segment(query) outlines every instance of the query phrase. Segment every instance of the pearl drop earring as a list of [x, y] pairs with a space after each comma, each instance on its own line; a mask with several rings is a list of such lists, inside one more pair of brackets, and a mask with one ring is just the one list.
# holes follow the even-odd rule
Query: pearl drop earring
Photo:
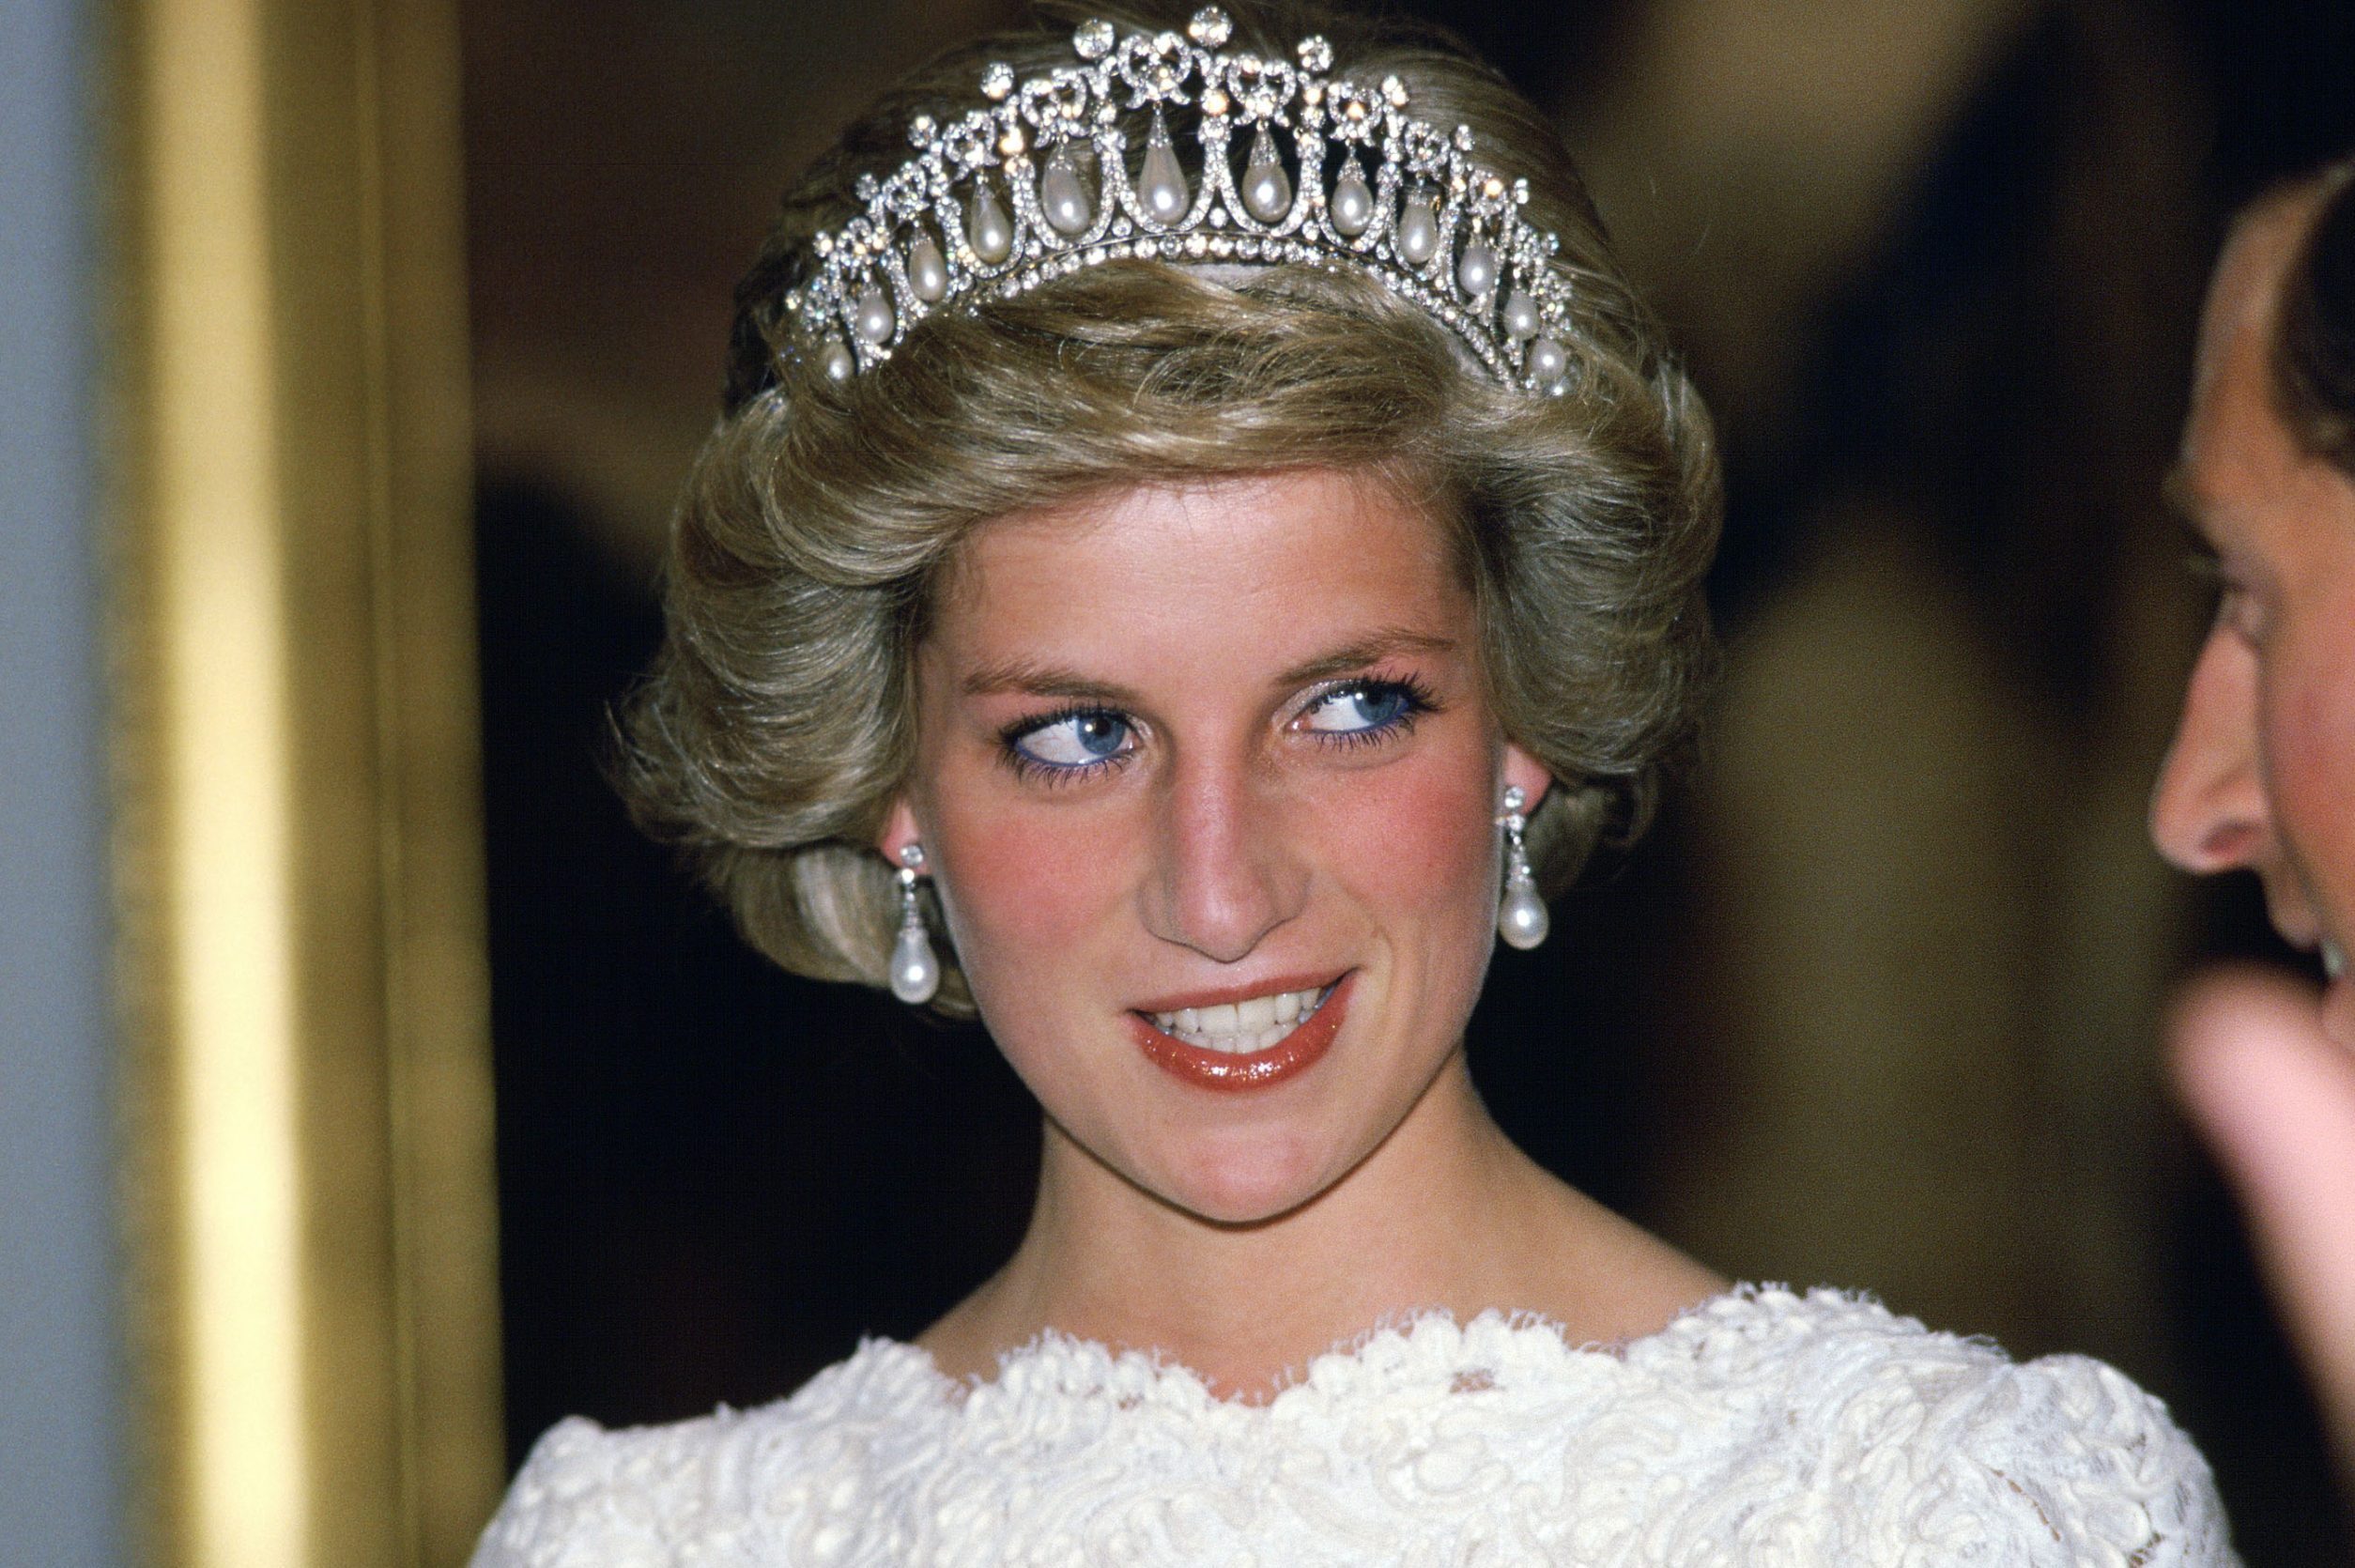
[[1527, 854], [1524, 837], [1526, 794], [1518, 786], [1507, 786], [1501, 798], [1502, 812], [1496, 821], [1505, 835], [1505, 872], [1503, 891], [1498, 915], [1498, 929], [1502, 941], [1516, 949], [1529, 950], [1545, 942], [1550, 924], [1547, 907], [1536, 888]]
[[938, 991], [942, 969], [931, 944], [917, 892], [917, 881], [926, 858], [920, 844], [910, 842], [900, 851], [901, 866], [897, 874], [901, 895], [901, 918], [889, 966], [889, 986], [896, 998], [914, 1007], [929, 1002]]

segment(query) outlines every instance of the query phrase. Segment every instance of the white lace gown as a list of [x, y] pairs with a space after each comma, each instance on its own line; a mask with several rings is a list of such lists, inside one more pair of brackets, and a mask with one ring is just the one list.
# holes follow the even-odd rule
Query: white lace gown
[[808, 1565], [1205, 1565], [1218, 1567], [1593, 1565], [2157, 1568], [2235, 1564], [2208, 1467], [2159, 1402], [2102, 1362], [2066, 1355], [2016, 1365], [1989, 1345], [1930, 1331], [1858, 1296], [1746, 1288], [1697, 1307], [1657, 1333], [1611, 1350], [1571, 1346], [1550, 1324], [1488, 1314], [1466, 1325], [1429, 1315], [1316, 1360], [1301, 1379], [1257, 1407], [1219, 1401], [1188, 1370], [1054, 1336], [1017, 1353], [991, 1384], [951, 1383], [917, 1347], [874, 1340], [782, 1402], [666, 1426], [610, 1432], [576, 1418], [538, 1442], [474, 1556], [474, 1568], [793, 1568]]

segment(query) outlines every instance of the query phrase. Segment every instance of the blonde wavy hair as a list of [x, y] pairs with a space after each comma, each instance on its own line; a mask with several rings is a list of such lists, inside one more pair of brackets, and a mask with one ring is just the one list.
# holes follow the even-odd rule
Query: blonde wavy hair
[[[839, 385], [801, 360], [781, 300], [811, 270], [811, 238], [856, 212], [855, 180], [898, 167], [912, 116], [962, 112], [984, 61], [1004, 59], [1024, 74], [1069, 62], [1072, 10], [949, 53], [899, 85], [787, 193], [777, 227], [739, 290], [724, 409], [690, 476], [674, 520], [666, 584], [667, 637], [654, 670], [618, 709], [618, 779], [641, 826], [684, 849], [751, 944], [792, 972], [883, 985], [898, 914], [893, 873], [873, 845], [915, 754], [912, 669], [936, 587], [968, 532], [989, 519], [1119, 488], [1314, 467], [1370, 472], [1424, 504], [1450, 537], [1479, 611], [1485, 677], [1502, 728], [1560, 782], [1533, 814], [1529, 849], [1547, 892], [1568, 885], [1599, 842], [1632, 840], [1650, 817], [1662, 766], [1686, 737], [1715, 656], [1700, 584], [1716, 544], [1721, 495], [1711, 428], [1699, 398], [1619, 269], [1580, 178], [1556, 135], [1532, 104], [1441, 34], [1396, 23], [1233, 4], [1237, 47], [1281, 54], [1310, 31], [1331, 39], [1337, 75], [1403, 78], [1423, 118], [1473, 129], [1483, 162], [1531, 183], [1527, 218], [1557, 234], [1575, 304], [1567, 394], [1549, 398], [1496, 383], [1443, 325], [1367, 276], [1300, 266], [1208, 269], [1139, 259], [1105, 263], [1007, 300], [976, 299], [926, 318], [889, 361]], [[1166, 16], [1091, 6], [1125, 30], [1177, 26], [1188, 3]], [[971, 993], [947, 955], [937, 1007], [968, 1014]]]

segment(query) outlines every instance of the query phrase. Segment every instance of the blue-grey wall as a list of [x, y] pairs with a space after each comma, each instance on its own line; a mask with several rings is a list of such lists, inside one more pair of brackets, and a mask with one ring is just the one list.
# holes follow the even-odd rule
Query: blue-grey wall
[[89, 21], [79, 0], [0, 0], [0, 1561], [55, 1568], [118, 1562], [124, 1540], [111, 1100], [113, 1040], [106, 959], [105, 784], [92, 450], [92, 197], [87, 102]]

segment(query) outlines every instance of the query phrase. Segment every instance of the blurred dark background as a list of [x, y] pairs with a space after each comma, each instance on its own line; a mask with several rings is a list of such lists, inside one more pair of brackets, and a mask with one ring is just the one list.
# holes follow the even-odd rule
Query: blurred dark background
[[[1563, 902], [1547, 948], [1501, 956], [1472, 1030], [1474, 1071], [1503, 1124], [1561, 1175], [1736, 1276], [1865, 1288], [1939, 1327], [1993, 1335], [2022, 1357], [2074, 1348], [2109, 1358], [2166, 1398], [2216, 1464], [2245, 1554], [2258, 1566], [2347, 1560], [2311, 1410], [2267, 1316], [2231, 1204], [2163, 1098], [2154, 1041], [2165, 984], [2203, 953], [2278, 952], [2250, 887], [2192, 888], [2144, 843], [2141, 810], [2207, 606], [2156, 492], [2180, 419], [2198, 292], [2227, 211], [2263, 182], [2355, 144], [2355, 7], [2200, 0], [1611, 0], [1529, 8], [1427, 1], [1399, 8], [1458, 30], [1561, 119], [1635, 273], [1669, 321], [1721, 421], [1732, 503], [1715, 598], [1732, 657], [1706, 753], [1643, 848]], [[1000, 0], [465, 0], [467, 122], [508, 1415], [513, 1453], [564, 1412], [632, 1423], [778, 1396], [869, 1334], [914, 1334], [1001, 1260], [1025, 1218], [1037, 1115], [983, 1036], [768, 969], [624, 819], [598, 775], [607, 707], [654, 646], [656, 568], [670, 495], [714, 410], [731, 287], [785, 183], [871, 93], [936, 46], [1008, 19]]]

